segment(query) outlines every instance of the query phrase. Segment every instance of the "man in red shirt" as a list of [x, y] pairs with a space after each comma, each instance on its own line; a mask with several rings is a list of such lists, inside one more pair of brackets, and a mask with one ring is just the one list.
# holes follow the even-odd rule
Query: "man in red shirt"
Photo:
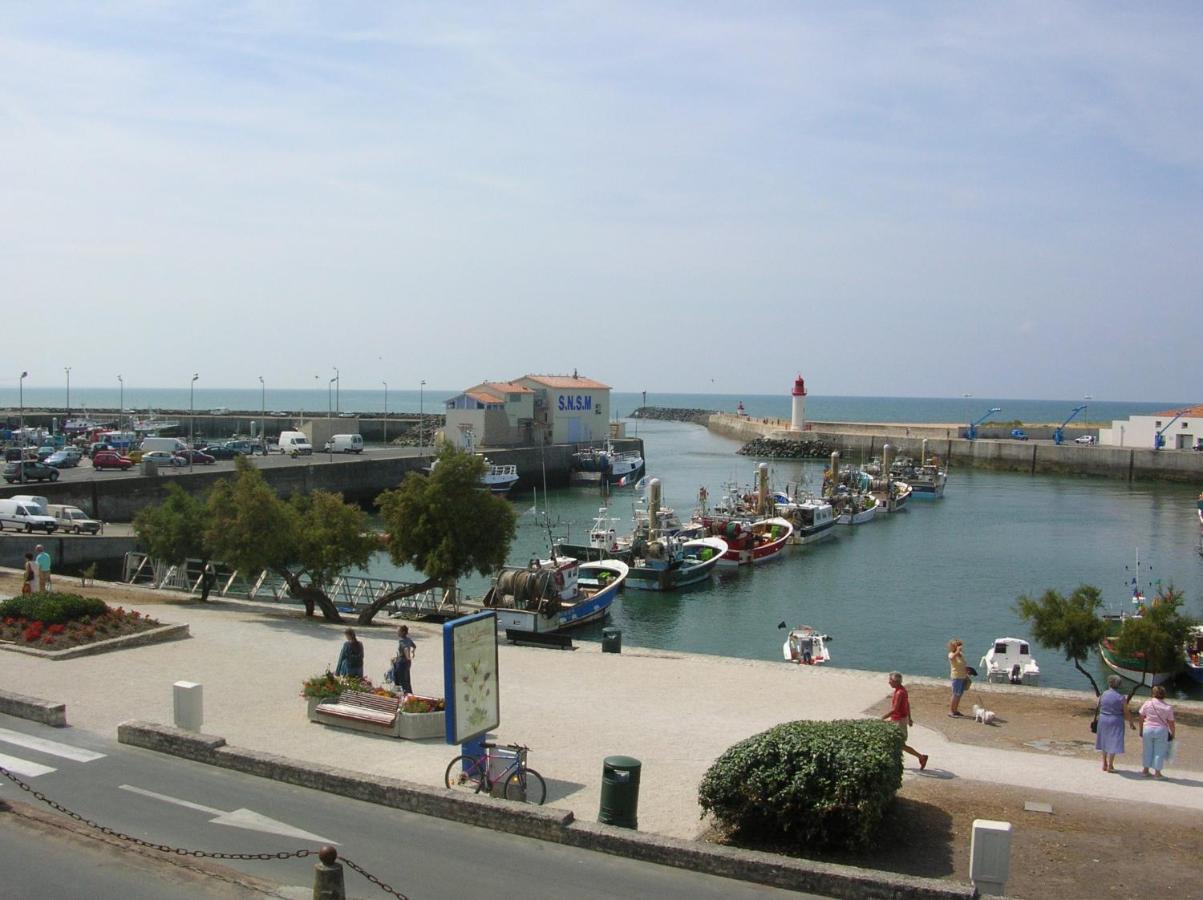
[[921, 754], [906, 743], [909, 725], [914, 725], [910, 713], [908, 692], [902, 684], [902, 675], [898, 672], [890, 672], [889, 677], [889, 683], [893, 690], [890, 709], [882, 716], [883, 720], [891, 721], [902, 733], [904, 741], [903, 750], [918, 758], [920, 770], [924, 770], [928, 761], [928, 755]]

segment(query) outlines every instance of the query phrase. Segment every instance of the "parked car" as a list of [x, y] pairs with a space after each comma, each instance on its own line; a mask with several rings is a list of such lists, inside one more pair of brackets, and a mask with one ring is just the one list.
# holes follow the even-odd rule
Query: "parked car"
[[186, 460], [181, 456], [177, 456], [165, 450], [153, 450], [142, 453], [141, 461], [145, 462], [149, 460], [155, 462], [158, 466], [165, 467], [182, 467], [188, 464]]
[[97, 470], [110, 469], [128, 470], [135, 464], [131, 459], [112, 450], [100, 450], [94, 452], [92, 456], [92, 467]]
[[106, 442], [95, 442], [89, 445], [86, 455], [93, 456], [100, 451], [115, 451], [115, 448], [110, 444]]
[[46, 458], [45, 463], [56, 468], [77, 467], [81, 457], [77, 450], [71, 449], [65, 449], [57, 451]]
[[239, 439], [234, 439], [225, 442], [226, 445], [238, 453], [244, 455], [253, 455], [258, 449], [258, 443], [247, 440]]
[[178, 451], [173, 455], [188, 462], [195, 464], [206, 465], [213, 464], [216, 460], [215, 456], [201, 450], [186, 450], [182, 451]]
[[25, 448], [24, 451], [19, 447], [7, 447], [4, 452], [4, 462], [20, 461], [23, 454], [26, 459], [36, 459], [36, 448]]
[[39, 461], [43, 461], [56, 452], [58, 448], [52, 445], [42, 445], [37, 448], [36, 453], [36, 457]]
[[202, 448], [201, 451], [217, 460], [229, 460], [243, 454], [224, 443], [217, 443], [208, 445]]
[[52, 503], [48, 508], [48, 514], [54, 518], [61, 530], [79, 534], [86, 532], [97, 535], [102, 529], [102, 523], [89, 517], [77, 507]]
[[1017, 440], [1024, 441], [1028, 440], [1028, 434], [1022, 429], [1013, 429], [1010, 434], [1011, 438]]
[[1091, 435], [1084, 435], [1074, 439], [1074, 442], [1078, 444], [1088, 445], [1092, 445], [1096, 443], [1096, 438]]
[[8, 483], [15, 483], [22, 480], [27, 481], [57, 481], [60, 473], [56, 468], [37, 461], [15, 461], [6, 463], [3, 472], [3, 476]]

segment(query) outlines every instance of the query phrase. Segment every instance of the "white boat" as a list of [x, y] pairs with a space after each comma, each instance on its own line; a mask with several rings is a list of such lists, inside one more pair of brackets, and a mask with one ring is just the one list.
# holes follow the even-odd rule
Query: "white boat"
[[851, 493], [837, 493], [829, 499], [837, 513], [836, 518], [837, 524], [844, 525], [860, 525], [873, 521], [878, 510], [882, 505], [881, 501], [869, 494]]
[[1203, 625], [1195, 625], [1188, 630], [1186, 644], [1184, 650], [1184, 665], [1186, 673], [1192, 680], [1198, 683], [1203, 683]]
[[673, 535], [665, 535], [648, 541], [642, 555], [633, 560], [626, 586], [633, 589], [660, 591], [667, 591], [698, 583], [708, 578], [729, 548], [722, 538], [712, 537], [686, 539]]
[[1015, 638], [1005, 637], [996, 639], [979, 664], [983, 676], [991, 683], [1005, 683], [1035, 686], [1039, 684], [1039, 667], [1031, 654], [1029, 642]]
[[720, 515], [706, 516], [699, 520], [708, 536], [719, 537], [727, 543], [728, 547], [718, 564], [723, 567], [756, 564], [780, 557], [793, 534], [793, 525], [787, 520], [780, 517], [757, 519]]
[[800, 485], [791, 484], [783, 491], [774, 491], [771, 496], [776, 508], [776, 513], [790, 522], [794, 530], [789, 542], [796, 545], [812, 544], [834, 536], [837, 522], [832, 504], [825, 500], [803, 492]]
[[590, 528], [586, 542], [576, 544], [566, 540], [556, 540], [556, 552], [579, 559], [588, 561], [606, 559], [618, 559], [629, 564], [632, 556], [632, 543], [631, 536], [621, 536], [617, 530], [621, 520], [612, 515], [607, 507], [602, 506], [599, 510]]
[[858, 525], [868, 523], [876, 517], [877, 511], [885, 505], [870, 493], [873, 481], [870, 475], [858, 468], [841, 468], [839, 451], [831, 453], [831, 464], [824, 474], [822, 493], [824, 499], [832, 505], [838, 525]]
[[645, 461], [639, 451], [616, 451], [608, 439], [603, 447], [582, 449], [572, 455], [572, 469], [574, 473], [585, 473], [589, 476], [595, 476], [593, 480], [603, 481], [613, 486], [634, 486], [644, 473]]
[[148, 414], [146, 418], [136, 420], [132, 426], [134, 431], [143, 434], [155, 434], [162, 431], [179, 428], [181, 423], [177, 420], [159, 418], [152, 409]]
[[[783, 645], [784, 660], [803, 665], [818, 665], [830, 661], [830, 655], [826, 645], [831, 639], [829, 635], [823, 634], [808, 626], [799, 625], [790, 631]], [[778, 627], [785, 627], [783, 623]]]
[[515, 465], [495, 465], [487, 458], [483, 458], [486, 468], [485, 472], [481, 478], [481, 485], [492, 493], [499, 495], [507, 494], [514, 484], [520, 479]]
[[627, 578], [630, 568], [622, 561], [611, 559], [582, 563], [572, 557], [554, 556], [550, 559], [534, 560], [526, 567], [503, 567], [483, 600], [485, 606], [495, 610], [498, 628], [540, 633], [561, 631], [604, 618]]

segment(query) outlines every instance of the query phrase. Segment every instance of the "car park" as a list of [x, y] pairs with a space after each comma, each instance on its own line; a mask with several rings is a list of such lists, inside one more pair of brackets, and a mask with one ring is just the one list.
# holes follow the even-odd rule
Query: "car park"
[[177, 456], [165, 450], [150, 450], [142, 453], [141, 462], [153, 461], [157, 466], [168, 467], [182, 467], [188, 464], [186, 460], [181, 456]]
[[213, 464], [216, 460], [215, 456], [201, 450], [186, 450], [182, 451], [178, 451], [173, 455], [186, 461], [194, 464], [205, 465]]
[[1075, 444], [1092, 445], [1096, 443], [1096, 437], [1089, 435], [1085, 435], [1073, 439]]
[[57, 469], [37, 461], [16, 461], [6, 463], [3, 472], [4, 479], [10, 484], [20, 481], [57, 481], [60, 473]]
[[81, 456], [74, 448], [57, 451], [46, 458], [45, 463], [56, 468], [65, 468], [78, 466]]
[[135, 464], [131, 459], [112, 450], [101, 450], [93, 453], [92, 460], [93, 468], [98, 470], [113, 469], [128, 470]]

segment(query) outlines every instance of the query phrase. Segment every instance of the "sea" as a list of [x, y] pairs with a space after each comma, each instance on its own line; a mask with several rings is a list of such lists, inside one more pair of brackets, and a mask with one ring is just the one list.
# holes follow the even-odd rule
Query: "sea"
[[[781, 659], [786, 626], [808, 624], [831, 635], [832, 665], [946, 678], [946, 642], [962, 637], [973, 665], [997, 637], [1029, 638], [1027, 626], [1015, 611], [1017, 597], [1090, 584], [1101, 589], [1107, 612], [1129, 608], [1134, 578], [1147, 593], [1170, 584], [1185, 591], [1188, 614], [1203, 620], [1203, 567], [1195, 509], [1199, 486], [953, 468], [942, 500], [911, 503], [909, 511], [854, 528], [839, 526], [837, 537], [815, 546], [791, 547], [782, 558], [753, 568], [718, 572], [710, 582], [673, 593], [627, 592], [614, 605], [608, 624], [622, 629], [624, 645], [768, 660]], [[806, 418], [819, 421], [968, 423], [996, 406], [995, 420], [1057, 424], [1084, 401], [1089, 407], [1077, 421], [1103, 422], [1180, 407], [1183, 403], [983, 398], [908, 398], [811, 396]], [[643, 438], [649, 473], [662, 481], [664, 501], [687, 518], [702, 487], [717, 497], [726, 483], [752, 484], [757, 460], [737, 455], [740, 444], [692, 424], [635, 419], [627, 421], [628, 433]], [[520, 522], [509, 560], [516, 565], [547, 554], [549, 539], [583, 539], [603, 503], [630, 530], [635, 497], [630, 487], [604, 496], [590, 487], [543, 491], [537, 487], [510, 496]], [[790, 417], [790, 396], [646, 393], [615, 393], [613, 406], [621, 417], [643, 405], [733, 411], [741, 401], [748, 416]], [[193, 408], [324, 413], [336, 403], [326, 392], [196, 388]], [[125, 407], [141, 410], [188, 410], [188, 389], [126, 387]], [[1089, 689], [1089, 682], [1055, 651], [1033, 646], [1045, 686]], [[437, 411], [456, 391], [389, 391], [389, 412]], [[770, 462], [772, 480], [821, 482], [822, 462]], [[345, 390], [337, 399], [338, 409], [372, 414], [384, 411], [383, 391]], [[116, 388], [72, 388], [72, 411], [118, 407]], [[28, 386], [24, 392], [25, 408], [64, 408], [64, 390]], [[394, 567], [383, 553], [370, 563], [368, 574], [401, 580], [418, 580], [419, 574]], [[487, 579], [473, 576], [460, 586], [478, 598], [488, 587]], [[1203, 699], [1200, 688], [1179, 682], [1172, 688], [1179, 696]], [[0, 390], [0, 406], [17, 407], [16, 391]], [[601, 624], [578, 632], [582, 640], [600, 640]], [[1094, 658], [1087, 665], [1100, 683], [1108, 671]]]

